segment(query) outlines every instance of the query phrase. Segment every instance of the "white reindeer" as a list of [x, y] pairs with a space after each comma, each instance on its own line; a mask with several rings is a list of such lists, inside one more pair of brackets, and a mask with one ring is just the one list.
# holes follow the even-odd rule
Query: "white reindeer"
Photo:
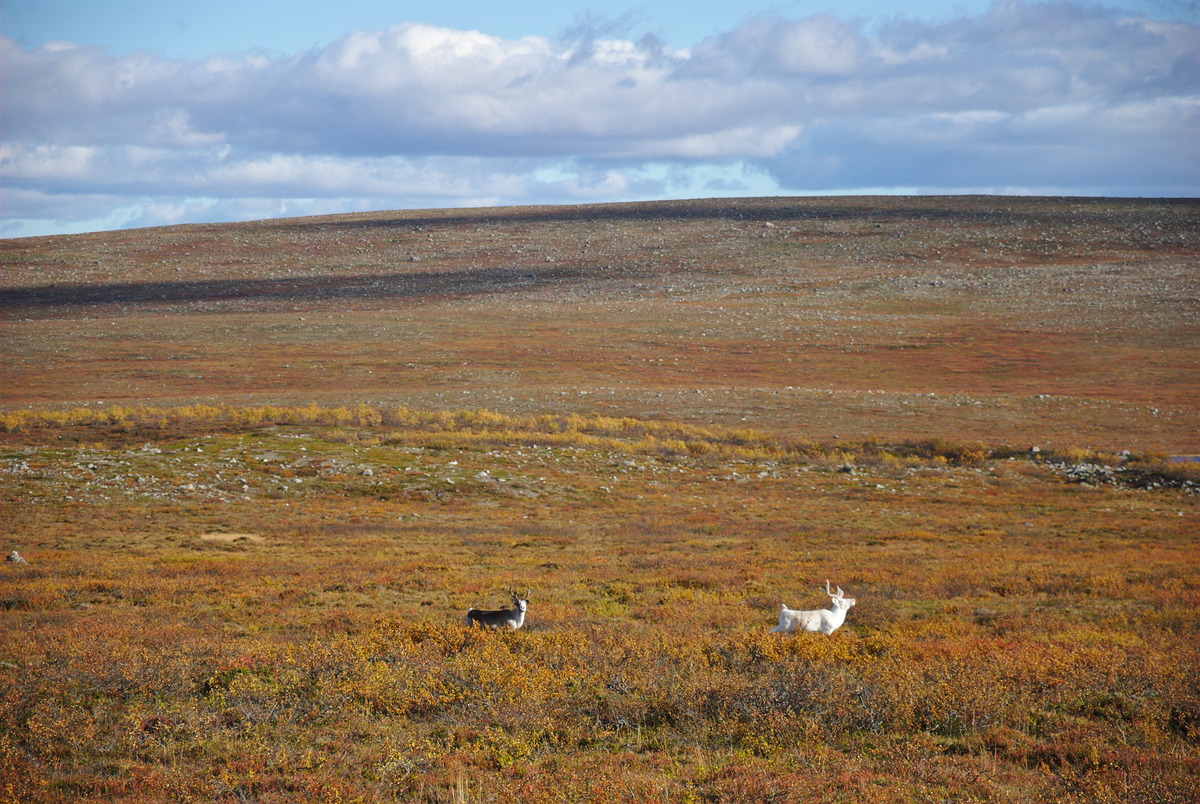
[[528, 589], [523, 598], [517, 596], [510, 588], [509, 593], [515, 606], [511, 609], [488, 610], [470, 609], [466, 612], [465, 621], [467, 626], [477, 625], [480, 627], [494, 629], [508, 628], [515, 631], [523, 626], [529, 595]]
[[830, 591], [830, 583], [826, 579], [825, 592], [831, 597], [831, 605], [830, 609], [808, 610], [792, 610], [782, 603], [778, 626], [771, 629], [771, 633], [791, 633], [799, 629], [809, 632], [818, 632], [829, 635], [844, 623], [848, 609], [856, 604], [855, 599], [845, 598], [842, 589], [838, 587], [836, 593]]

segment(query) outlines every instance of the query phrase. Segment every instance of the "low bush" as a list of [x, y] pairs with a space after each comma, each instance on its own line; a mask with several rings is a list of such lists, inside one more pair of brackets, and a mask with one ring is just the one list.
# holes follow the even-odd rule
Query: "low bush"
[[[1198, 498], [1183, 487], [1143, 489], [1065, 484], [1045, 463], [971, 458], [982, 449], [950, 443], [794, 445], [755, 434], [605, 417], [508, 417], [485, 412], [366, 411], [348, 408], [129, 411], [101, 416], [26, 416], [5, 447], [0, 505], [8, 537], [29, 561], [0, 569], [0, 801], [733, 801], [1186, 801], [1200, 768], [1200, 569], [1196, 557]], [[771, 634], [780, 606], [818, 608], [827, 576], [859, 601], [833, 636]], [[461, 621], [467, 607], [496, 607], [508, 586], [532, 589], [526, 626], [518, 632], [471, 631]]]

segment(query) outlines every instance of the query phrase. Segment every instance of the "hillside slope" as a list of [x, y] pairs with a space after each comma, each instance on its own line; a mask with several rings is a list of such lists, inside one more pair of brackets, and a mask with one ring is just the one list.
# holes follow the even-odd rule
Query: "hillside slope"
[[430, 408], [489, 408], [512, 414], [573, 411], [741, 425], [806, 437], [949, 437], [1013, 444], [1072, 444], [1100, 448], [1200, 452], [1200, 271], [1200, 201], [889, 197], [732, 199], [588, 206], [391, 212], [215, 225], [201, 225], [0, 241], [0, 342], [6, 366], [0, 408], [54, 408], [103, 404], [398, 404]]

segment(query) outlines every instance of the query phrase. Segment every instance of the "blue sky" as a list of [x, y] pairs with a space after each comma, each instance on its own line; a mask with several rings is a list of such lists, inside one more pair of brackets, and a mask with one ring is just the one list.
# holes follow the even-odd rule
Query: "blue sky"
[[[557, 37], [589, 17], [618, 24], [626, 35], [655, 34], [674, 47], [685, 48], [708, 36], [733, 28], [756, 14], [768, 11], [800, 17], [837, 9], [840, 16], [869, 18], [894, 14], [899, 9], [929, 19], [945, 18], [958, 13], [987, 9], [988, 0], [937, 0], [907, 5], [877, 0], [840, 0], [836, 3], [806, 2], [756, 3], [743, 0], [692, 0], [645, 3], [594, 3], [560, 0], [200, 0], [4, 0], [4, 33], [27, 49], [54, 40], [104, 45], [121, 54], [144, 47], [170, 57], [203, 58], [219, 51], [262, 49], [280, 54], [329, 45], [339, 37], [356, 30], [380, 30], [401, 22], [414, 21], [461, 30], [477, 30], [507, 39], [531, 35]], [[1158, 14], [1169, 9], [1169, 3], [1136, 3]]]
[[592, 4], [570, 0], [236, 0], [2, 0], [0, 15], [0, 237], [380, 209], [610, 201], [704, 196], [865, 193], [1015, 193], [1193, 197], [1200, 191], [1200, 31], [1196, 2], [1190, 0], [875, 2], [871, 0], [759, 3], [742, 0]]

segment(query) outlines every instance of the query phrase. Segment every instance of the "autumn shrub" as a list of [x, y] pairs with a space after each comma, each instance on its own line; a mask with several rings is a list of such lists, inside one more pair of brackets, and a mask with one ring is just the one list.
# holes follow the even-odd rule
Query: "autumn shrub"
[[[121, 413], [123, 443], [106, 416], [87, 425], [79, 441], [40, 446], [37, 433], [14, 438], [0, 504], [27, 563], [0, 571], [0, 604], [9, 627], [0, 636], [0, 797], [35, 801], [302, 800], [425, 801], [474, 799], [686, 801], [770, 794], [784, 801], [1117, 800], [1118, 792], [1181, 801], [1197, 770], [1200, 706], [1194, 497], [1183, 488], [1070, 487], [1036, 462], [963, 465], [959, 445], [842, 441], [826, 447], [660, 422], [586, 416], [514, 417], [479, 411], [381, 411], [378, 425], [363, 411], [265, 408]], [[772, 635], [780, 601], [804, 608], [822, 605], [829, 575], [859, 602], [834, 635]], [[467, 606], [493, 605], [513, 583], [533, 590], [527, 625], [515, 633], [466, 629], [461, 620]], [[57, 435], [76, 425], [47, 415]]]
[[[416, 410], [403, 407], [381, 409], [366, 405], [324, 407], [311, 404], [304, 407], [195, 405], [164, 409], [145, 406], [116, 406], [66, 411], [17, 411], [0, 413], [0, 431], [13, 433], [55, 429], [97, 430], [135, 438], [139, 430], [185, 433], [216, 427], [241, 432], [273, 426], [316, 426], [339, 432], [344, 442], [407, 444], [437, 449], [554, 445], [714, 461], [776, 461], [791, 465], [814, 463], [829, 466], [857, 465], [897, 469], [919, 466], [979, 466], [992, 459], [1024, 457], [1075, 464], [1090, 462], [1120, 463], [1116, 457], [1073, 447], [1030, 453], [1005, 447], [935, 438], [914, 442], [885, 443], [876, 438], [825, 443], [783, 438], [746, 428], [721, 429], [671, 421], [657, 421], [571, 413], [518, 416], [487, 410]], [[1198, 478], [1194, 465], [1136, 457], [1143, 469], [1174, 482]]]

